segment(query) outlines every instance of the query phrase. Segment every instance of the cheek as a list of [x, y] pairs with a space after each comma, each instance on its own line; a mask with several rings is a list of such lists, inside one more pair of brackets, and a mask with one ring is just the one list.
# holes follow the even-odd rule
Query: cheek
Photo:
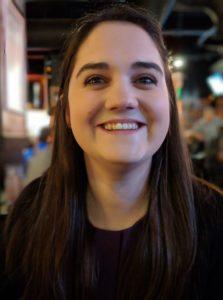
[[166, 85], [162, 93], [160, 93], [159, 97], [159, 101], [157, 101], [157, 110], [160, 116], [165, 119], [165, 120], [169, 122], [170, 116], [170, 103], [168, 91]]
[[83, 130], [87, 129], [86, 125], [94, 125], [96, 122], [96, 118], [101, 107], [101, 103], [100, 100], [91, 93], [88, 94], [84, 93], [79, 93], [79, 95], [73, 95], [69, 102], [70, 110], [70, 115], [71, 125], [73, 129], [78, 128], [82, 128], [82, 131]]
[[157, 102], [156, 109], [155, 107], [156, 111], [157, 121], [163, 123], [165, 125], [169, 126], [170, 118], [170, 109], [169, 100], [167, 99], [164, 101]]
[[162, 91], [156, 91], [152, 94], [150, 96], [150, 101], [148, 102], [149, 104], [148, 111], [150, 111], [150, 113], [154, 122], [158, 125], [159, 124], [162, 126], [169, 126], [170, 118], [170, 106], [168, 94], [166, 90]]

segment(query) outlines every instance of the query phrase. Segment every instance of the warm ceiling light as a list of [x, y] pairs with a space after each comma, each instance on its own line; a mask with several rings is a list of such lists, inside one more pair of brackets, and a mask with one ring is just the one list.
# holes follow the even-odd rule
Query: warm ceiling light
[[185, 64], [185, 62], [183, 58], [175, 58], [173, 61], [173, 66], [178, 69], [178, 68], [182, 68]]

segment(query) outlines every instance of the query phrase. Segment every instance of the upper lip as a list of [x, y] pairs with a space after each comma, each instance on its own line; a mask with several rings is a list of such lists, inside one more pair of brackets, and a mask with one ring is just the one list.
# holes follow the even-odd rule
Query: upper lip
[[139, 123], [141, 125], [145, 125], [147, 124], [143, 121], [136, 119], [113, 119], [109, 120], [102, 122], [99, 124], [97, 125], [99, 126], [104, 125], [110, 123]]

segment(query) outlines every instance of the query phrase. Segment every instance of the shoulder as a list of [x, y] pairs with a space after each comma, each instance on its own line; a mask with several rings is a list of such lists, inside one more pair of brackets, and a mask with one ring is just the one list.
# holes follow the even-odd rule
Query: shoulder
[[199, 222], [204, 223], [208, 226], [218, 228], [223, 231], [223, 191], [219, 188], [205, 181], [206, 180], [196, 178], [194, 181], [194, 186], [193, 184], [194, 192], [194, 196], [195, 206], [197, 211], [198, 217]]
[[193, 178], [193, 189], [194, 193], [195, 201], [199, 201], [204, 204], [204, 203], [208, 205], [208, 204], [212, 206], [213, 204], [215, 205], [219, 205], [223, 204], [223, 190], [215, 185], [203, 179], [202, 179], [195, 176]]
[[43, 177], [39, 177], [37, 178], [32, 181], [27, 185], [24, 188], [18, 198], [19, 199], [25, 195], [27, 195], [32, 194], [32, 193], [37, 191], [40, 185], [44, 182], [44, 178]]
[[21, 222], [25, 216], [30, 216], [29, 211], [29, 209], [32, 205], [39, 193], [40, 193], [41, 187], [44, 183], [42, 178], [38, 178], [34, 180], [24, 188], [15, 202], [9, 210], [9, 211], [8, 215], [2, 216], [1, 215], [0, 222], [0, 235], [1, 239], [3, 237], [3, 233], [5, 233], [6, 229], [11, 229], [18, 221]]
[[40, 209], [41, 203], [41, 196], [43, 192], [45, 184], [45, 180], [43, 176], [34, 180], [24, 188], [15, 202], [9, 211], [5, 224], [4, 228], [4, 232], [8, 237], [16, 224], [19, 224], [20, 227], [24, 227], [31, 223], [33, 219]]
[[[223, 250], [223, 196], [221, 190], [219, 190], [214, 186], [202, 180], [197, 182], [194, 190], [194, 197], [196, 216], [197, 221], [198, 247], [203, 248], [204, 252], [208, 249], [210, 255], [206, 255], [208, 256], [215, 257], [216, 262], [222, 256]], [[223, 262], [221, 258], [221, 265], [223, 271]]]
[[33, 180], [28, 184], [26, 185], [20, 194], [18, 198], [15, 202], [14, 207], [16, 207], [22, 204], [25, 205], [29, 205], [32, 201], [33, 203], [34, 198], [36, 198], [44, 187], [45, 183], [45, 179], [43, 175], [42, 177], [39, 177]]
[[194, 270], [195, 277], [193, 277], [197, 291], [204, 295], [206, 299], [223, 299], [223, 287], [222, 285], [223, 271], [223, 198], [222, 191], [217, 189], [216, 187], [200, 179], [196, 179], [194, 185], [194, 198], [197, 216], [197, 232], [198, 236], [197, 252]]
[[38, 194], [41, 193], [42, 186], [44, 185], [44, 178], [37, 178], [25, 187], [21, 193], [7, 216], [1, 216], [0, 219], [0, 298], [9, 299], [19, 299], [18, 292], [19, 294], [20, 288], [16, 275], [17, 269], [15, 268], [13, 273], [9, 276], [5, 269], [6, 255], [7, 246], [10, 240], [13, 239], [17, 241], [16, 243], [17, 247], [13, 257], [12, 256], [13, 261], [16, 261], [16, 266], [20, 265], [19, 264], [20, 256], [20, 251], [24, 248], [26, 244], [25, 239], [25, 233], [29, 229], [33, 219], [35, 217], [35, 213], [38, 209], [38, 205], [39, 199]]

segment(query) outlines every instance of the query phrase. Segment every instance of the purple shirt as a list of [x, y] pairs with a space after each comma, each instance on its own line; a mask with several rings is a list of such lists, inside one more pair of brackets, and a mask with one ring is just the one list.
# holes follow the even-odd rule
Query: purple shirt
[[143, 218], [142, 218], [129, 228], [122, 230], [114, 231], [99, 229], [91, 225], [93, 232], [93, 244], [94, 250], [96, 254], [96, 259], [99, 265], [99, 275], [97, 287], [95, 294], [95, 299], [100, 300], [112, 300], [116, 299], [116, 293], [118, 276], [120, 272], [120, 263], [124, 257], [125, 258], [128, 253], [130, 248], [136, 244], [136, 239], [142, 226]]

